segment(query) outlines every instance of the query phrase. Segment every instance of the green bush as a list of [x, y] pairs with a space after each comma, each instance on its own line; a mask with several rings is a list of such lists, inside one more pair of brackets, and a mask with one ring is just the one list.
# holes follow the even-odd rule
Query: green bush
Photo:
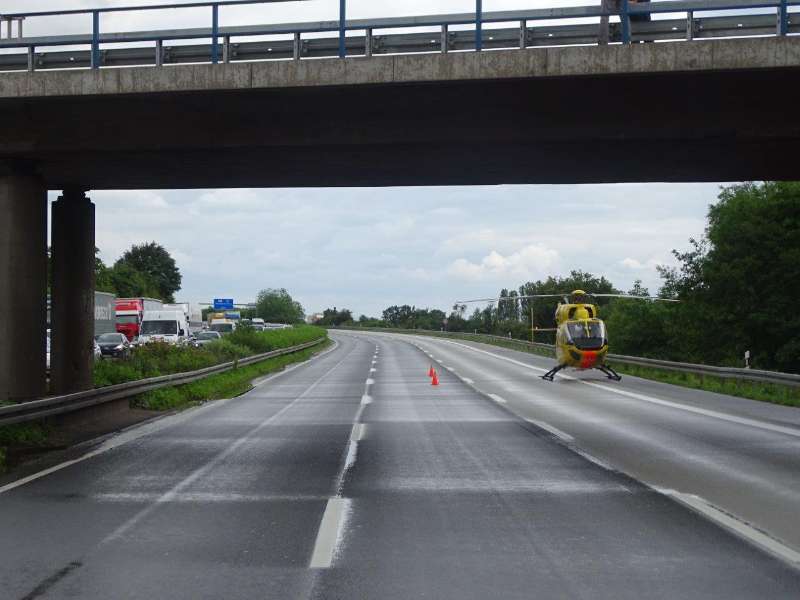
[[239, 359], [247, 356], [252, 353], [248, 347], [238, 344], [227, 338], [223, 338], [222, 340], [216, 341], [206, 346], [205, 350], [214, 356], [217, 363], [227, 362]]
[[94, 362], [94, 387], [101, 387], [158, 376], [197, 370], [250, 356], [296, 345], [323, 338], [328, 334], [325, 329], [303, 325], [289, 329], [260, 332], [248, 327], [242, 327], [220, 340], [200, 348], [189, 346], [176, 346], [163, 343], [151, 343], [134, 349], [130, 358], [126, 360], [101, 360]]
[[171, 410], [201, 403], [210, 400], [234, 397], [252, 389], [251, 381], [260, 376], [277, 371], [289, 364], [308, 359], [321, 348], [317, 346], [288, 355], [267, 359], [254, 364], [211, 376], [195, 382], [180, 386], [160, 389], [145, 393], [134, 399], [132, 405], [149, 410]]

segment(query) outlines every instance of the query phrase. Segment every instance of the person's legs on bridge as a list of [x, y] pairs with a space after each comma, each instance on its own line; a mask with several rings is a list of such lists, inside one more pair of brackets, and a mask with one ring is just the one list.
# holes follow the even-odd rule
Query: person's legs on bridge
[[[607, 45], [610, 40], [610, 33], [609, 16], [605, 15], [600, 17], [600, 22], [598, 34], [598, 45]], [[601, 0], [601, 9], [607, 13], [618, 13], [620, 9], [620, 0]]]

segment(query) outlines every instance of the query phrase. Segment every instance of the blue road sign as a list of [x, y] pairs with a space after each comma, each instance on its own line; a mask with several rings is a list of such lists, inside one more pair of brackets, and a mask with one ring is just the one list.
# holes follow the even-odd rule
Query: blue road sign
[[234, 299], [213, 299], [213, 310], [230, 310], [234, 309]]

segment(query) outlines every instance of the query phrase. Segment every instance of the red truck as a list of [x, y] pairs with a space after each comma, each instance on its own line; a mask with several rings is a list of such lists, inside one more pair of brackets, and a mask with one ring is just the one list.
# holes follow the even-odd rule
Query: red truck
[[139, 336], [142, 319], [145, 311], [157, 311], [162, 309], [163, 301], [150, 298], [116, 298], [116, 326], [117, 332], [122, 333], [131, 341], [135, 338]]

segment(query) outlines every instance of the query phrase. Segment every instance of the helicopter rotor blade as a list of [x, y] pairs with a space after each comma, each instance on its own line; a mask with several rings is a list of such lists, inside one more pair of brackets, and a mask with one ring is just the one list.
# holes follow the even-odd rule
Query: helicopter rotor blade
[[618, 298], [629, 299], [648, 300], [668, 302], [680, 302], [680, 300], [649, 296], [639, 296], [627, 294], [620, 294], [588, 293], [585, 295], [589, 296], [607, 298]]
[[461, 304], [485, 302], [493, 302], [517, 300], [524, 299], [547, 298], [563, 298], [565, 294], [543, 294], [539, 295], [521, 295], [504, 297], [494, 298], [488, 298], [468, 300], [457, 301], [456, 304]]
[[[544, 294], [524, 295], [490, 298], [486, 298], [457, 301], [456, 304], [496, 302], [527, 299], [548, 298], [563, 298], [568, 299], [572, 294], [571, 292], [562, 294]], [[583, 295], [599, 298], [616, 298], [646, 300], [669, 302], [680, 302], [680, 300], [649, 296], [638, 296], [626, 294], [592, 293], [587, 292]]]

